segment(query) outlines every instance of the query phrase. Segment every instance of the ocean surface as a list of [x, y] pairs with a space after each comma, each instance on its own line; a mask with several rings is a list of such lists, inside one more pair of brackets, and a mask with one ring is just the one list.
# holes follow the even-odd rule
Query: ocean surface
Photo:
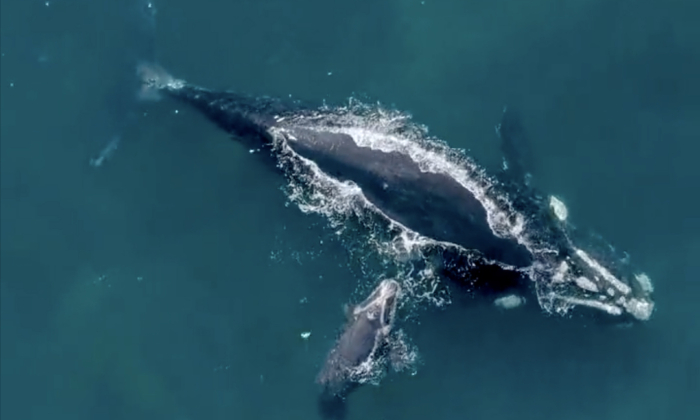
[[361, 94], [408, 112], [451, 146], [466, 149], [487, 168], [497, 169], [501, 159], [494, 128], [505, 105], [518, 110], [532, 144], [534, 181], [539, 188], [562, 197], [576, 226], [593, 229], [630, 255], [655, 283], [656, 311], [649, 322], [625, 330], [516, 311], [498, 311], [489, 302], [456, 302], [445, 308], [424, 308], [401, 326], [421, 356], [415, 372], [388, 376], [379, 386], [367, 386], [351, 396], [348, 419], [652, 420], [700, 418], [700, 277], [700, 205], [698, 163], [700, 151], [700, 3], [690, 0], [471, 0], [234, 0], [154, 0], [152, 9], [145, 0], [1, 0], [0, 19], [0, 415], [3, 420], [114, 420], [317, 419], [314, 378], [343, 321], [342, 304], [357, 300], [376, 279], [367, 278], [321, 217], [306, 215], [287, 202], [281, 178], [195, 112], [168, 101], [138, 102], [135, 63], [139, 60], [157, 61], [177, 76], [208, 87], [337, 103]]

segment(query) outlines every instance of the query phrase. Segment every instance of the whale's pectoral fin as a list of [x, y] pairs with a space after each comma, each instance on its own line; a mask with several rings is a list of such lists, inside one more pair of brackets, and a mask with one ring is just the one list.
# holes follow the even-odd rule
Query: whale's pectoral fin
[[532, 176], [528, 169], [531, 167], [532, 160], [532, 152], [525, 132], [519, 117], [516, 112], [505, 106], [500, 123], [496, 127], [496, 132], [500, 140], [500, 144], [503, 155], [503, 166], [502, 176], [507, 178], [520, 184], [529, 185], [529, 181]]

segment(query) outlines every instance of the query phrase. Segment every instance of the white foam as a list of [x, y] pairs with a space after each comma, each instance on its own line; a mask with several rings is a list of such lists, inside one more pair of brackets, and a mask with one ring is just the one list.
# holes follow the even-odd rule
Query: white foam
[[[352, 182], [342, 182], [324, 173], [315, 163], [296, 154], [287, 144], [290, 133], [283, 127], [301, 127], [311, 130], [349, 134], [359, 146], [387, 152], [398, 152], [410, 156], [422, 171], [448, 175], [469, 191], [483, 204], [491, 230], [498, 236], [516, 241], [527, 248], [535, 258], [533, 266], [521, 270], [535, 280], [539, 304], [548, 312], [566, 313], [574, 305], [594, 307], [616, 315], [624, 310], [609, 300], [617, 296], [609, 285], [626, 296], [631, 293], [631, 288], [583, 250], [575, 248], [575, 254], [596, 273], [594, 280], [576, 273], [566, 261], [557, 261], [558, 249], [543, 239], [537, 226], [529, 227], [530, 221], [527, 215], [518, 212], [495, 180], [486, 175], [480, 167], [462, 152], [450, 148], [446, 143], [429, 137], [425, 127], [412, 123], [408, 114], [352, 102], [348, 107], [327, 109], [308, 115], [277, 117], [277, 121], [285, 124], [271, 131], [278, 151], [282, 157], [280, 165], [292, 166], [288, 189], [289, 199], [304, 212], [324, 215], [339, 234], [345, 230], [349, 218], [356, 218], [369, 228], [368, 245], [386, 263], [394, 266], [400, 273], [396, 277], [402, 279], [402, 286], [412, 298], [442, 304], [449, 303], [449, 298], [438, 298], [437, 277], [432, 263], [423, 257], [424, 267], [414, 274], [413, 262], [421, 260], [423, 250], [430, 245], [459, 248], [467, 255], [470, 251], [453, 244], [439, 242], [423, 236], [386, 216], [365, 197], [360, 187]], [[562, 223], [566, 223], [568, 211], [562, 201], [552, 196], [549, 203], [556, 216]], [[644, 311], [628, 305], [623, 308], [636, 317], [644, 316]], [[599, 295], [596, 300], [585, 298], [587, 292], [597, 293], [607, 289], [611, 296]], [[642, 289], [648, 290], [644, 279], [636, 278]]]
[[642, 289], [642, 290], [648, 294], [651, 294], [654, 290], [654, 288], [651, 280], [647, 274], [645, 273], [641, 273], [639, 274], [635, 274], [635, 279]]

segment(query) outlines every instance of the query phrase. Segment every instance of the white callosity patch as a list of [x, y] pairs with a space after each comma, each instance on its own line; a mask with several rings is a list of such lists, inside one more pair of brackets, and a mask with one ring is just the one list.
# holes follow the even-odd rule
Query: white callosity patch
[[611, 303], [605, 303], [590, 299], [582, 299], [573, 297], [561, 296], [556, 296], [555, 299], [559, 299], [573, 306], [584, 306], [602, 310], [612, 315], [622, 315], [623, 311], [619, 306]]
[[595, 283], [587, 278], [583, 276], [580, 276], [575, 279], [575, 283], [581, 288], [589, 291], [594, 293], [598, 293], [599, 289]]
[[649, 301], [645, 301], [637, 299], [629, 299], [624, 304], [625, 309], [636, 318], [642, 320], [648, 320], [653, 312], [654, 307], [653, 303]]
[[[547, 300], [565, 302], [572, 306], [585, 306], [602, 310], [613, 315], [620, 315], [625, 312], [640, 320], [648, 320], [653, 312], [654, 304], [649, 298], [652, 289], [650, 280], [642, 274], [634, 277], [642, 294], [638, 297], [632, 287], [614, 275], [599, 262], [583, 250], [573, 247], [574, 256], [560, 263], [558, 267], [553, 271], [551, 287], [548, 293]], [[580, 271], [583, 266], [571, 258], [578, 258], [586, 266], [588, 275], [581, 275]], [[569, 290], [564, 291], [568, 285], [575, 285], [579, 292]], [[579, 268], [576, 270], [572, 270], [573, 265]], [[560, 307], [557, 312], [562, 312]]]
[[585, 251], [578, 249], [577, 248], [576, 253], [579, 257], [602, 277], [606, 282], [614, 287], [623, 294], [627, 295], [631, 292], [631, 288], [613, 275], [599, 263], [595, 260], [590, 257]]

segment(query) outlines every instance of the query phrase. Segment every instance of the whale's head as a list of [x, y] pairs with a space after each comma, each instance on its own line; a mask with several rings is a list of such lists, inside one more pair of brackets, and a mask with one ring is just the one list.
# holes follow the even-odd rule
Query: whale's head
[[568, 212], [564, 204], [555, 197], [550, 197], [548, 202], [550, 222], [557, 240], [551, 242], [556, 245], [548, 258], [546, 280], [538, 283], [536, 287], [541, 306], [553, 309], [557, 312], [565, 313], [574, 308], [591, 310], [595, 313], [609, 315], [615, 320], [622, 322], [633, 321], [645, 321], [649, 319], [654, 309], [654, 303], [652, 298], [653, 286], [649, 277], [632, 266], [626, 253], [620, 254], [615, 248], [598, 235], [580, 232], [567, 221]]
[[393, 325], [395, 317], [397, 304], [401, 289], [399, 283], [395, 280], [383, 280], [363, 302], [353, 308], [352, 313], [349, 315], [351, 324], [359, 322], [367, 322], [372, 324], [378, 331], [380, 330], [385, 335], [389, 333]]

